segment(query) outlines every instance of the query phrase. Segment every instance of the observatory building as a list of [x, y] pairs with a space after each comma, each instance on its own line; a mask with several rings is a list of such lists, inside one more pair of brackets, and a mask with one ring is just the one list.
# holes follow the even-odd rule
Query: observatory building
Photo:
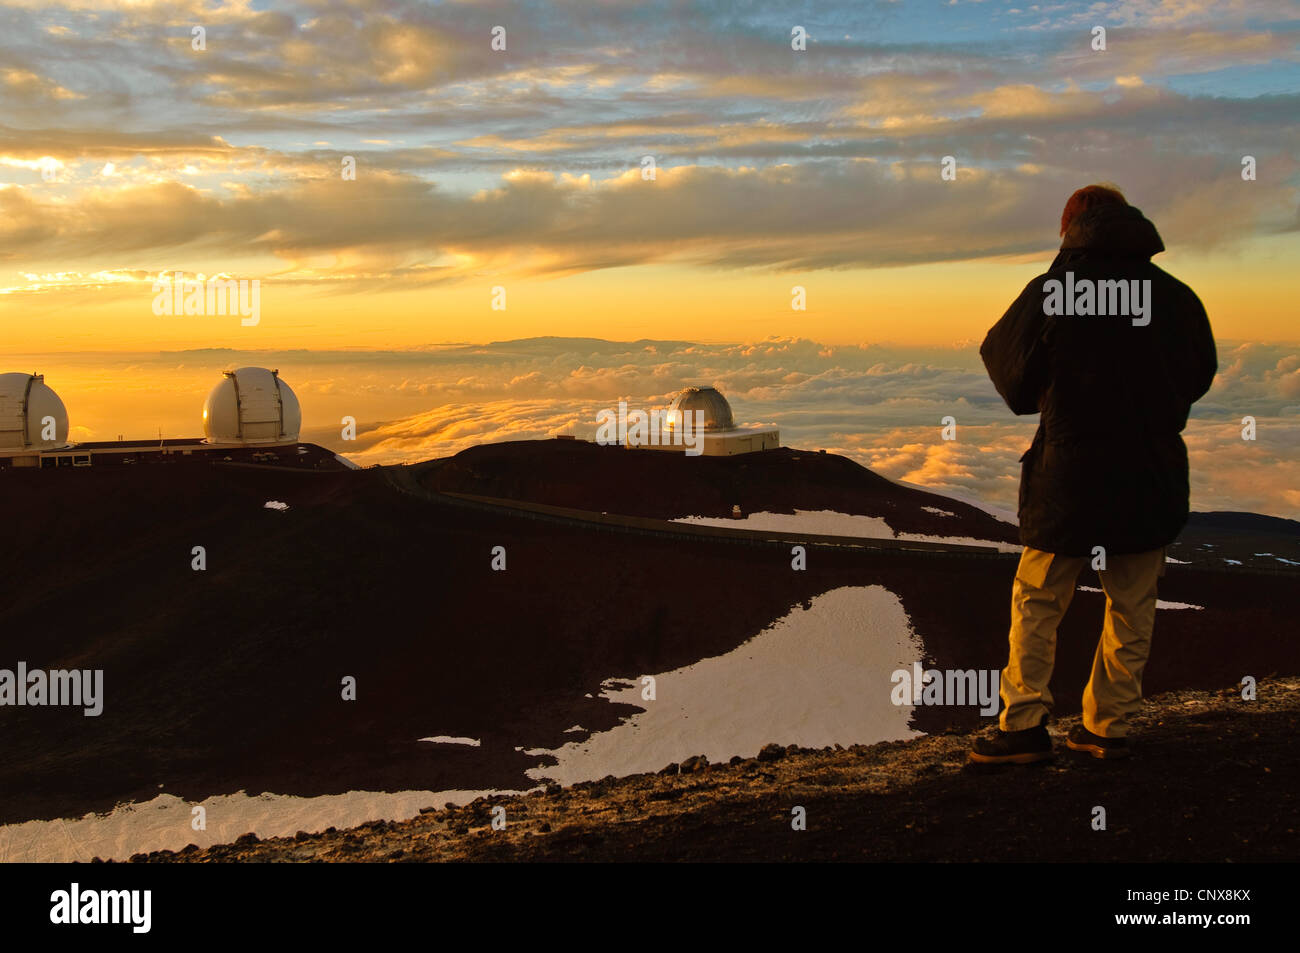
[[26, 454], [66, 447], [68, 435], [68, 417], [64, 405], [56, 393], [45, 383], [42, 375], [18, 373], [0, 374], [0, 454]]
[[315, 444], [299, 444], [302, 415], [297, 397], [276, 371], [254, 366], [226, 372], [208, 395], [202, 413], [204, 437], [68, 443], [69, 421], [63, 403], [41, 376], [21, 373], [0, 374], [0, 470], [191, 463], [251, 464], [314, 469], [356, 468], [354, 464]]
[[778, 427], [736, 427], [730, 403], [718, 390], [711, 386], [692, 386], [684, 389], [673, 398], [665, 415], [666, 438], [655, 448], [682, 450], [681, 444], [673, 445], [673, 430], [683, 425], [684, 418], [683, 411], [693, 411], [695, 426], [704, 428], [699, 436], [702, 455], [717, 456], [731, 456], [780, 447]]
[[223, 378], [208, 395], [203, 410], [203, 422], [206, 440], [209, 444], [272, 444], [297, 442], [301, 425], [301, 412], [299, 403], [293, 392], [278, 376], [278, 371], [255, 367], [246, 367], [224, 373]]

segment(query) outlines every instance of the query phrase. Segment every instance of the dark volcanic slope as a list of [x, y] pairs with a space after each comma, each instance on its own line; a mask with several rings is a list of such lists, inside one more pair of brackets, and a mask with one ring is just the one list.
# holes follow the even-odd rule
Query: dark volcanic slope
[[1231, 570], [1237, 568], [1295, 571], [1300, 568], [1300, 522], [1251, 512], [1193, 512], [1178, 540], [1167, 550], [1170, 556], [1190, 563]]
[[[1009, 590], [1016, 559], [810, 547], [808, 571], [791, 571], [788, 547], [630, 535], [475, 508], [397, 488], [419, 478], [427, 467], [319, 473], [252, 467], [198, 466], [0, 473], [0, 522], [12, 543], [0, 552], [0, 668], [103, 668], [106, 698], [103, 716], [84, 718], [80, 710], [0, 707], [0, 822], [75, 815], [166, 792], [194, 800], [239, 790], [309, 795], [367, 790], [531, 787], [523, 771], [539, 762], [515, 748], [556, 747], [575, 722], [599, 731], [631, 711], [594, 698], [603, 679], [666, 671], [734, 649], [798, 603], [840, 586], [882, 585], [898, 595], [927, 648], [927, 664], [997, 669], [1004, 663]], [[1161, 611], [1147, 689], [1220, 686], [1245, 674], [1300, 673], [1300, 643], [1291, 637], [1300, 597], [1293, 575], [1225, 572], [1174, 566], [1162, 586], [1162, 598], [1206, 605], [1205, 611]], [[1076, 710], [1096, 639], [1103, 597], [1082, 591], [1064, 625], [1054, 687], [1061, 714]], [[664, 486], [689, 497], [704, 460], [665, 455]], [[924, 708], [916, 716], [922, 730], [976, 722], [975, 710]], [[416, 739], [441, 734], [482, 738], [480, 749], [426, 745]], [[349, 674], [358, 680], [358, 700], [342, 701], [339, 681]], [[507, 547], [508, 571], [490, 570], [491, 547]], [[206, 546], [208, 571], [191, 570], [191, 548]], [[527, 445], [515, 445], [518, 470], [535, 468]], [[856, 510], [816, 491], [810, 505]], [[890, 692], [889, 672], [862, 690]], [[285, 513], [263, 508], [268, 499], [290, 504]]]
[[[1016, 543], [1017, 529], [966, 503], [894, 483], [851, 460], [837, 455], [785, 448], [731, 457], [694, 457], [657, 450], [608, 447], [577, 440], [535, 440], [482, 445], [466, 450], [432, 468], [425, 481], [432, 489], [667, 520], [687, 516], [730, 517], [735, 504], [746, 514], [757, 512], [793, 513], [795, 509], [822, 510], [884, 518], [896, 533], [960, 536]], [[927, 512], [927, 506], [953, 515]]]
[[[686, 774], [672, 772], [585, 783], [517, 796], [492, 796], [461, 807], [426, 812], [406, 822], [372, 822], [347, 830], [260, 841], [246, 835], [233, 844], [135, 855], [132, 861], [164, 862], [681, 861], [884, 861], [1295, 862], [1300, 856], [1300, 755], [1291, 739], [1300, 710], [1300, 679], [1260, 682], [1258, 699], [1244, 702], [1238, 690], [1172, 693], [1150, 700], [1136, 720], [1140, 746], [1129, 761], [1106, 763], [1065, 750], [1062, 740], [1075, 718], [1052, 726], [1058, 749], [1054, 762], [1022, 768], [980, 769], [965, 763], [972, 737], [956, 732], [917, 740], [816, 751], [769, 748], [760, 759], [736, 759]], [[793, 805], [806, 809], [807, 830], [796, 832], [790, 825]], [[1100, 833], [1091, 825], [1096, 804], [1106, 807], [1107, 829]], [[493, 829], [492, 810], [505, 810], [506, 827]]]

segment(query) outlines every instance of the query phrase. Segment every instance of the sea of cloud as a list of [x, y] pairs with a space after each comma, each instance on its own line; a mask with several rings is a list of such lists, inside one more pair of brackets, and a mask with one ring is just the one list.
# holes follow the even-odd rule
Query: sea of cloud
[[[418, 349], [260, 352], [209, 349], [136, 355], [48, 355], [18, 360], [40, 368], [68, 406], [74, 440], [200, 435], [203, 398], [225, 368], [252, 364], [277, 368], [301, 399], [305, 439], [344, 453], [361, 465], [387, 464], [450, 456], [478, 443], [551, 437], [559, 433], [594, 438], [598, 412], [626, 399], [630, 409], [663, 406], [685, 385], [712, 384], [729, 397], [737, 423], [779, 425], [783, 445], [843, 454], [893, 479], [1015, 510], [1020, 457], [1032, 439], [1037, 417], [1013, 417], [986, 377], [975, 341], [944, 348], [827, 344], [789, 337], [744, 344], [710, 344], [656, 340], [614, 342], [595, 339], [549, 337], [484, 344], [441, 345]], [[1193, 508], [1243, 510], [1300, 518], [1300, 350], [1293, 345], [1219, 342], [1219, 374], [1210, 392], [1194, 407], [1185, 435], [1192, 466]], [[1241, 440], [1243, 416], [1257, 418], [1257, 440]], [[941, 421], [951, 415], [957, 422], [956, 440], [942, 440]], [[341, 439], [343, 418], [356, 420], [357, 440]]]
[[[735, 346], [663, 341], [613, 342], [584, 339], [543, 338], [369, 358], [385, 368], [397, 359], [401, 370], [380, 389], [425, 403], [424, 409], [383, 420], [370, 417], [353, 444], [340, 444], [332, 430], [314, 434], [364, 465], [451, 455], [477, 443], [548, 437], [561, 432], [592, 438], [598, 411], [626, 399], [632, 408], [662, 406], [683, 385], [712, 384], [729, 397], [738, 423], [779, 425], [784, 445], [842, 453], [891, 478], [1014, 508], [1019, 474], [1018, 459], [1031, 441], [1038, 417], [1013, 417], [989, 382], [974, 344], [942, 349], [877, 346], [830, 346], [804, 339], [773, 339]], [[1292, 345], [1221, 344], [1220, 371], [1209, 394], [1195, 407], [1185, 435], [1192, 461], [1193, 508], [1245, 510], [1300, 517], [1300, 354]], [[308, 381], [305, 402], [313, 391], [351, 390], [341, 367], [337, 374]], [[942, 419], [950, 415], [957, 421], [957, 440], [941, 439]], [[1257, 440], [1242, 440], [1242, 418], [1257, 418]]]

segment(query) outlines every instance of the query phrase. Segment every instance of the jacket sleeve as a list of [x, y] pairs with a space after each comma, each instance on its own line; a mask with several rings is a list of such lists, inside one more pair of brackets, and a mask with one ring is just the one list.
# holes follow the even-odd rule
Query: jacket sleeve
[[1217, 371], [1217, 351], [1208, 317], [1198, 297], [1188, 288], [1190, 327], [1185, 338], [1189, 352], [1184, 365], [1187, 373], [1186, 390], [1189, 405], [1200, 399], [1211, 387]]
[[1046, 378], [1048, 351], [1046, 337], [1052, 320], [1043, 313], [1042, 287], [1044, 275], [1030, 283], [988, 333], [979, 351], [991, 380], [1012, 411], [1018, 415], [1037, 413]]

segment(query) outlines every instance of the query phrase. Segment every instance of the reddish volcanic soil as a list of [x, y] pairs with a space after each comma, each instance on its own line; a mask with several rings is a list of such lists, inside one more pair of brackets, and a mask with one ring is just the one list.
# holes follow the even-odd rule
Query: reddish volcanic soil
[[[530, 787], [523, 771], [538, 762], [514, 747], [557, 747], [575, 722], [600, 731], [635, 709], [585, 697], [611, 676], [665, 671], [731, 650], [800, 603], [836, 587], [881, 584], [898, 595], [926, 646], [928, 666], [997, 669], [1003, 664], [1014, 556], [958, 555], [810, 546], [807, 572], [791, 572], [788, 544], [650, 535], [463, 504], [427, 487], [546, 501], [598, 510], [640, 499], [639, 515], [722, 514], [737, 502], [748, 510], [832, 509], [888, 517], [897, 530], [1005, 539], [1005, 525], [955, 501], [901, 488], [835, 456], [790, 451], [721, 460], [642, 452], [646, 473], [628, 475], [632, 452], [594, 448], [623, 469], [605, 473], [538, 442], [491, 446], [418, 467], [326, 473], [194, 463], [153, 467], [0, 473], [0, 515], [11, 543], [1, 555], [0, 668], [103, 668], [105, 713], [88, 719], [78, 709], [0, 708], [6, 757], [0, 761], [0, 822], [78, 815], [166, 792], [190, 799], [242, 790], [307, 795], [376, 790]], [[1171, 565], [1160, 596], [1206, 609], [1160, 612], [1147, 690], [1223, 686], [1247, 674], [1300, 673], [1300, 646], [1291, 635], [1300, 600], [1294, 574], [1237, 573]], [[1076, 711], [1098, 632], [1102, 596], [1082, 592], [1063, 626], [1054, 690], [1060, 715]], [[979, 720], [973, 709], [921, 708], [916, 725], [926, 732]], [[436, 733], [481, 738], [481, 748], [431, 746], [416, 740]], [[508, 571], [491, 571], [491, 548], [507, 547]], [[206, 546], [207, 571], [191, 570], [191, 548]], [[959, 514], [925, 524], [922, 504]], [[341, 700], [340, 680], [357, 678], [357, 701]], [[884, 673], [863, 691], [889, 692]], [[268, 499], [286, 502], [285, 513], [262, 508]]]

